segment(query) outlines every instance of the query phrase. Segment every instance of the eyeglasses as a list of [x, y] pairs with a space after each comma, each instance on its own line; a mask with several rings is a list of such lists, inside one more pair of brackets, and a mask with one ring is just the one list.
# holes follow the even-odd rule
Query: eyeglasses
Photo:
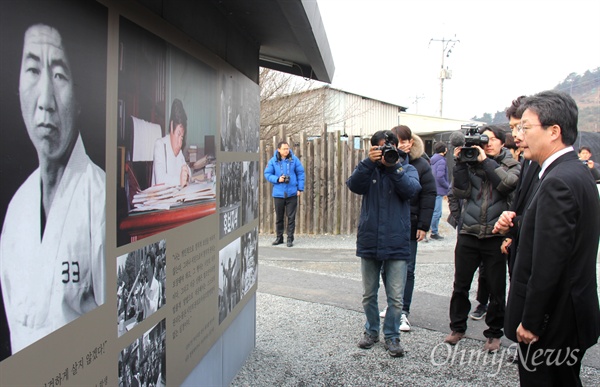
[[522, 125], [517, 125], [517, 133], [524, 133], [533, 127], [539, 126], [543, 128], [547, 127], [544, 125], [538, 124], [534, 124], [529, 127], [525, 127]]

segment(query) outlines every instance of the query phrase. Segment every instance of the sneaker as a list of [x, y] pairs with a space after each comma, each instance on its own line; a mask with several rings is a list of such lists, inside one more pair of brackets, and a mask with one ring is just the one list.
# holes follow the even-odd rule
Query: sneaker
[[380, 312], [379, 316], [380, 314], [380, 318], [385, 318], [386, 313], [387, 311], [387, 307], [386, 307]]
[[404, 350], [401, 345], [400, 342], [399, 338], [392, 338], [390, 339], [386, 339], [385, 342], [385, 348], [388, 352], [390, 356], [395, 357], [400, 357], [404, 356]]
[[445, 237], [438, 235], [440, 234], [431, 234], [430, 238], [433, 240], [443, 240], [444, 238]]
[[379, 342], [379, 337], [377, 336], [372, 336], [369, 334], [365, 332], [362, 339], [358, 342], [358, 347], [364, 349], [369, 349], [373, 347], [375, 343]]
[[452, 345], [456, 345], [460, 340], [464, 338], [464, 332], [459, 332], [453, 331], [445, 338], [444, 342], [449, 344]]
[[484, 345], [484, 350], [490, 353], [494, 353], [498, 351], [500, 347], [500, 342], [501, 342], [499, 338], [488, 338], [485, 344]]
[[469, 315], [471, 319], [476, 320], [481, 320], [486, 315], [488, 306], [483, 304], [479, 304], [473, 312]]
[[271, 244], [274, 246], [277, 245], [282, 244], [284, 243], [283, 238], [284, 237], [277, 237], [275, 241]]
[[400, 331], [405, 332], [409, 332], [411, 328], [410, 325], [410, 323], [408, 319], [406, 314], [402, 313], [401, 316], [400, 327]]

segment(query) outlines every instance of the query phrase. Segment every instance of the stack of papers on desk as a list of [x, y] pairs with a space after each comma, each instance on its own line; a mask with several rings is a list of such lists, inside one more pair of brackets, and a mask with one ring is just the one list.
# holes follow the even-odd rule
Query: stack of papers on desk
[[135, 212], [155, 210], [166, 210], [194, 201], [202, 201], [215, 200], [216, 194], [215, 183], [211, 181], [199, 183], [194, 181], [185, 187], [158, 185], [153, 186], [135, 194], [132, 201], [134, 209], [130, 212]]

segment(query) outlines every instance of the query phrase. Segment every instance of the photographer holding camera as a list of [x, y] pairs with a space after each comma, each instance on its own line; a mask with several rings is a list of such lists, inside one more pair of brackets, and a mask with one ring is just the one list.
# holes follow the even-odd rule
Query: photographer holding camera
[[598, 183], [600, 183], [600, 172], [595, 166], [595, 162], [591, 159], [592, 155], [591, 147], [583, 146], [579, 150], [579, 158], [584, 165], [588, 167], [594, 179]]
[[300, 161], [292, 152], [289, 145], [286, 141], [280, 141], [274, 155], [269, 161], [264, 172], [264, 177], [273, 185], [272, 195], [274, 199], [274, 203], [276, 215], [276, 239], [271, 245], [276, 245], [283, 244], [284, 218], [285, 213], [287, 216], [287, 247], [292, 247], [294, 238], [295, 226], [295, 218], [298, 201], [298, 197], [304, 189], [305, 174], [304, 169]]
[[410, 233], [411, 229], [410, 212], [410, 199], [420, 191], [421, 187], [417, 170], [409, 164], [407, 154], [398, 149], [398, 137], [388, 130], [376, 132], [371, 138], [371, 146], [367, 158], [359, 163], [346, 183], [351, 192], [362, 195], [362, 205], [357, 234], [357, 256], [361, 258], [361, 269], [363, 289], [363, 297], [362, 302], [366, 317], [364, 336], [357, 345], [363, 349], [370, 349], [379, 341], [380, 319], [377, 299], [381, 269], [385, 270], [386, 276], [385, 287], [388, 305], [384, 320], [383, 329], [386, 350], [393, 357], [403, 356], [404, 351], [400, 343], [400, 334], [399, 330], [402, 308], [404, 288], [407, 274], [407, 263], [410, 258]]
[[494, 352], [498, 350], [503, 333], [506, 280], [506, 260], [500, 249], [504, 237], [491, 233], [499, 217], [509, 206], [509, 196], [516, 188], [520, 173], [520, 165], [504, 147], [505, 133], [499, 127], [491, 125], [483, 128], [478, 132], [470, 130], [465, 137], [465, 146], [455, 147], [454, 154], [457, 162], [453, 170], [453, 194], [459, 199], [465, 199], [462, 214], [462, 222], [458, 234], [455, 252], [455, 264], [454, 287], [450, 303], [450, 327], [452, 331], [444, 341], [454, 346], [463, 338], [467, 328], [467, 319], [471, 306], [469, 299], [469, 291], [475, 271], [482, 263], [485, 270], [490, 300], [485, 320], [488, 327], [483, 333], [487, 340], [484, 347], [485, 351]]

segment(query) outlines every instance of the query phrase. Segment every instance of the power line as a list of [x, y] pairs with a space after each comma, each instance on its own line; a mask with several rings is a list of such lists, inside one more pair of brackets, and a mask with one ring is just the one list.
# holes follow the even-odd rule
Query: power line
[[451, 79], [452, 73], [448, 68], [444, 68], [444, 62], [445, 58], [449, 56], [455, 44], [460, 42], [460, 40], [454, 39], [444, 39], [446, 38], [439, 39], [435, 39], [431, 38], [429, 44], [433, 41], [442, 43], [441, 67], [440, 72], [440, 117], [442, 117], [443, 107], [443, 85], [445, 79]]

